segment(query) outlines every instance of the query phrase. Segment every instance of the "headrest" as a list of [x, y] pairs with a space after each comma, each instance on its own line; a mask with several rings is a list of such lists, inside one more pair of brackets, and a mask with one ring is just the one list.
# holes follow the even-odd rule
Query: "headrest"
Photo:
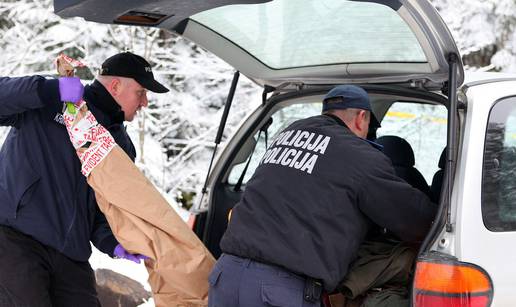
[[438, 161], [438, 166], [440, 169], [444, 169], [445, 168], [446, 160], [446, 151], [447, 147], [445, 147], [442, 152], [440, 156], [439, 163]]
[[409, 143], [404, 139], [400, 137], [396, 136], [382, 136], [377, 139], [376, 142], [384, 146], [383, 150], [384, 154], [390, 158], [394, 166], [413, 167], [415, 163], [414, 153]]

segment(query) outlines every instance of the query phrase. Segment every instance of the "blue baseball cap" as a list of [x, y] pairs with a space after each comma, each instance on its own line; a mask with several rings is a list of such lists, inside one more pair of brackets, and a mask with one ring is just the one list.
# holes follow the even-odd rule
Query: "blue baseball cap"
[[346, 109], [350, 108], [361, 109], [369, 111], [371, 115], [371, 126], [375, 128], [380, 127], [380, 124], [372, 110], [369, 97], [366, 91], [362, 88], [358, 86], [354, 85], [339, 85], [330, 90], [326, 95], [323, 100], [323, 113], [329, 110], [334, 109]]

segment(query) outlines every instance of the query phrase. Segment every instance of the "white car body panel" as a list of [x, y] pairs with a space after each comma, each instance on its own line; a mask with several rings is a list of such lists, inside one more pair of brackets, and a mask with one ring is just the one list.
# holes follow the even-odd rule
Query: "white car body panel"
[[516, 306], [515, 278], [516, 274], [516, 232], [493, 232], [487, 229], [483, 223], [481, 207], [482, 168], [484, 153], [484, 143], [490, 109], [496, 101], [504, 97], [516, 95], [516, 81], [504, 81], [472, 86], [467, 92], [468, 100], [464, 136], [458, 159], [459, 163], [455, 180], [454, 194], [456, 202], [456, 235], [455, 255], [460, 261], [473, 263], [485, 269], [493, 281], [494, 289], [494, 297], [492, 305], [498, 307], [505, 306]]

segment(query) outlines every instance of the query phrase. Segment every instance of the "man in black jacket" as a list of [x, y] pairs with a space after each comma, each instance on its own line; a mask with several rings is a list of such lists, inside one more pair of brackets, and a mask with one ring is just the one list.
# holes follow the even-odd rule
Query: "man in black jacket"
[[[143, 255], [131, 255], [116, 241], [106, 220], [96, 204], [94, 191], [90, 188], [81, 172], [80, 162], [71, 143], [62, 118], [63, 101], [77, 102], [82, 96], [83, 86], [77, 78], [64, 78], [49, 80], [39, 76], [16, 78], [0, 78], [0, 125], [12, 127], [0, 151], [0, 306], [25, 306], [62, 307], [99, 306], [95, 288], [95, 278], [88, 261], [91, 254], [90, 240], [99, 250], [107, 254], [139, 262]], [[100, 74], [92, 84], [84, 88], [84, 100], [98, 122], [108, 129], [118, 144], [134, 162], [136, 151], [123, 125], [124, 120], [132, 121], [137, 110], [147, 106], [146, 90], [162, 93], [168, 90], [154, 79], [149, 63], [141, 57], [128, 52], [112, 56], [103, 63]]]
[[288, 306], [319, 306], [322, 291], [332, 292], [346, 275], [350, 263], [355, 259], [359, 246], [370, 229], [376, 225], [389, 230], [402, 240], [415, 241], [423, 239], [430, 226], [435, 213], [435, 207], [425, 195], [396, 176], [390, 161], [374, 144], [366, 140], [370, 121], [374, 127], [380, 125], [372, 112], [368, 95], [362, 88], [350, 85], [334, 87], [326, 96], [323, 102], [323, 114], [294, 122], [271, 143], [255, 173], [247, 185], [241, 200], [233, 209], [228, 228], [221, 241], [222, 254], [210, 276], [209, 306]]

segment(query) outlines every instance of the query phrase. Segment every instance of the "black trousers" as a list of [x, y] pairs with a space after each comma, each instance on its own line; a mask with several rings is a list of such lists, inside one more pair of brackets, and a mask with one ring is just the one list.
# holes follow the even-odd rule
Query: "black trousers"
[[73, 261], [54, 249], [40, 243], [31, 237], [5, 226], [0, 226], [0, 307], [100, 307], [95, 286], [96, 284], [94, 273], [88, 262], [81, 262]]

